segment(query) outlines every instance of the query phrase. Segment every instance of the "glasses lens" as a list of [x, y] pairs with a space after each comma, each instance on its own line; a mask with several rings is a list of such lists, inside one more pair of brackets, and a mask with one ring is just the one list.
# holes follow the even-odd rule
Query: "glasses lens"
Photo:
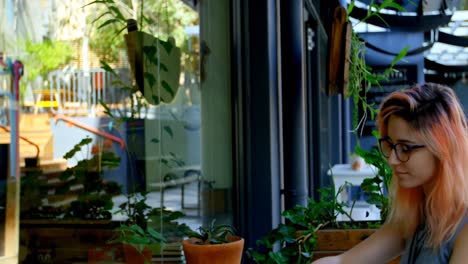
[[388, 158], [389, 157], [392, 150], [392, 147], [390, 143], [386, 140], [380, 140], [380, 149], [383, 155], [384, 156]]
[[400, 161], [405, 162], [409, 159], [409, 151], [407, 146], [403, 144], [397, 144], [395, 147], [397, 157]]

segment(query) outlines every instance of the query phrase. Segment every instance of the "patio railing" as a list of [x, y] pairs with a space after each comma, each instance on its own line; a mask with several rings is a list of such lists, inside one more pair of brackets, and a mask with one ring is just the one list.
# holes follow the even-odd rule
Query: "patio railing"
[[[103, 108], [100, 104], [100, 99], [110, 106], [118, 108], [124, 112], [126, 107], [125, 101], [129, 94], [114, 83], [117, 78], [102, 69], [92, 69], [90, 70], [72, 70], [64, 71], [60, 70], [51, 72], [48, 76], [49, 85], [49, 89], [36, 92], [36, 104], [37, 108], [49, 108], [52, 113], [57, 114], [94, 116], [102, 113]], [[119, 74], [120, 78], [126, 78], [128, 81], [128, 71], [121, 70]]]

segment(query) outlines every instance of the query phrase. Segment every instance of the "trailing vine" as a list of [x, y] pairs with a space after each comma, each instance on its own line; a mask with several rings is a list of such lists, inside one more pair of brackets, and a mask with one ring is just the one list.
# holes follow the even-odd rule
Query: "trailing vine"
[[[390, 64], [382, 74], [375, 74], [370, 66], [366, 65], [365, 56], [366, 50], [365, 41], [358, 36], [357, 32], [353, 29], [351, 39], [351, 49], [350, 56], [348, 97], [352, 98], [354, 108], [352, 118], [353, 132], [357, 137], [362, 134], [367, 119], [374, 120], [378, 110], [377, 106], [373, 103], [368, 103], [367, 98], [367, 94], [372, 87], [377, 87], [383, 89], [380, 82], [387, 80], [390, 73], [398, 71], [394, 68], [396, 63], [401, 60], [406, 56], [409, 46], [405, 47], [395, 56]], [[365, 150], [360, 147], [359, 140], [356, 140], [356, 150], [357, 154], [365, 159], [365, 162], [374, 166], [379, 170], [375, 177], [369, 179], [365, 179], [361, 185], [364, 192], [369, 195], [368, 203], [376, 205], [380, 210], [382, 221], [386, 218], [389, 208], [388, 198], [383, 189], [388, 190], [392, 172], [385, 159], [377, 149]], [[361, 23], [366, 22], [370, 17], [375, 16], [379, 18], [388, 26], [385, 20], [380, 17], [379, 12], [384, 9], [391, 8], [401, 11], [406, 10], [392, 0], [385, 0], [379, 5], [372, 3], [369, 6], [367, 16], [355, 24], [354, 27]], [[354, 7], [355, 1], [352, 1], [348, 8], [348, 22], [351, 13]], [[377, 131], [372, 131], [373, 137], [378, 138], [379, 136]], [[361, 108], [362, 116], [358, 115]]]
[[[366, 48], [364, 40], [360, 38], [354, 28], [361, 23], [363, 23], [370, 18], [374, 16], [378, 17], [387, 25], [386, 21], [378, 14], [382, 9], [392, 8], [401, 11], [406, 10], [392, 0], [385, 0], [379, 5], [372, 3], [369, 6], [367, 16], [356, 23], [353, 27], [351, 38], [351, 48], [349, 66], [349, 75], [348, 92], [347, 97], [352, 99], [354, 109], [352, 118], [353, 132], [357, 135], [361, 134], [365, 123], [369, 118], [373, 120], [377, 111], [374, 104], [367, 102], [367, 93], [373, 85], [382, 88], [380, 82], [388, 79], [389, 73], [398, 71], [394, 67], [396, 63], [404, 58], [409, 48], [408, 46], [402, 49], [392, 61], [389, 67], [385, 70], [383, 74], [376, 75], [372, 72], [372, 68], [366, 64], [365, 57]], [[347, 16], [347, 20], [350, 24], [350, 15], [355, 5], [354, 0], [348, 5]], [[364, 114], [360, 118], [358, 109], [362, 109]]]

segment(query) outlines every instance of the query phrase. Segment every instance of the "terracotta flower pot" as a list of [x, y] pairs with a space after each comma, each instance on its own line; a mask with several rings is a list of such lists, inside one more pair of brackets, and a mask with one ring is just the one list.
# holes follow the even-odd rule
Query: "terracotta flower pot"
[[108, 246], [97, 246], [93, 247], [88, 248], [88, 263], [94, 264], [103, 261], [112, 261], [116, 259], [116, 250], [118, 250], [114, 247]]
[[241, 263], [244, 244], [244, 239], [237, 236], [233, 236], [228, 239], [233, 242], [221, 244], [212, 244], [204, 245], [196, 244], [197, 239], [187, 239], [183, 241], [183, 248], [185, 257], [187, 264], [204, 264], [208, 263], [213, 264], [232, 264]]
[[125, 258], [126, 263], [136, 264], [140, 264], [151, 263], [152, 255], [152, 254], [151, 250], [147, 247], [145, 247], [141, 253], [137, 251], [134, 247], [130, 245], [124, 244], [123, 247]]

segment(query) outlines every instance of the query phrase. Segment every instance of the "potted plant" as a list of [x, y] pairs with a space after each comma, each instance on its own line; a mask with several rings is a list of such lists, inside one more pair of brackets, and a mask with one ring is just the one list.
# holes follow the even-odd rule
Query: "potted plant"
[[[91, 151], [92, 156], [90, 158], [86, 153], [86, 158], [79, 160], [75, 166], [68, 168], [59, 176], [60, 181], [60, 185], [55, 188], [55, 195], [67, 195], [75, 191], [77, 198], [68, 205], [65, 210], [65, 218], [86, 219], [104, 219], [109, 220], [112, 216], [110, 212], [113, 206], [112, 197], [121, 193], [121, 188], [116, 182], [110, 181], [106, 181], [101, 177], [105, 169], [109, 169], [117, 167], [120, 162], [120, 158], [110, 151], [111, 143], [109, 142], [104, 144], [103, 150], [95, 145]], [[93, 141], [88, 137], [83, 139], [71, 150], [64, 155], [65, 160], [73, 158]], [[75, 190], [75, 186], [81, 186], [82, 188]]]
[[124, 35], [127, 48], [127, 52], [132, 72], [138, 87], [149, 103], [157, 105], [161, 102], [169, 103], [174, 99], [178, 89], [180, 72], [181, 52], [180, 48], [176, 47], [174, 38], [170, 38], [166, 41], [157, 38], [143, 31], [138, 30], [136, 21], [132, 19], [128, 19], [128, 34]]
[[284, 211], [281, 215], [287, 220], [271, 231], [264, 237], [256, 242], [256, 248], [249, 248], [247, 254], [252, 259], [257, 263], [309, 263], [312, 259], [314, 251], [317, 245], [318, 235], [318, 231], [325, 227], [340, 228], [344, 226], [348, 227], [350, 226], [336, 221], [336, 217], [339, 213], [346, 215], [351, 219], [351, 215], [343, 208], [348, 205], [344, 202], [338, 202], [337, 198], [346, 186], [341, 186], [335, 196], [331, 187], [324, 187], [319, 190], [320, 196], [319, 201], [309, 198], [307, 206], [302, 206], [298, 205], [291, 209]]
[[135, 224], [129, 225], [122, 225], [114, 230], [116, 233], [115, 237], [108, 241], [109, 244], [122, 244], [126, 262], [138, 264], [142, 263], [151, 263], [152, 253], [149, 247], [151, 245], [164, 243], [165, 241], [164, 237], [159, 233], [150, 227], [144, 229], [139, 226]]
[[130, 68], [139, 90], [144, 96], [147, 102], [158, 106], [159, 102], [169, 103], [175, 98], [179, 85], [179, 79], [181, 68], [181, 49], [175, 46], [175, 39], [169, 36], [167, 40], [163, 40], [144, 31], [145, 24], [150, 25], [155, 22], [153, 20], [142, 13], [145, 8], [143, 0], [139, 1], [132, 1], [130, 7], [124, 4], [113, 0], [103, 1], [98, 0], [85, 5], [84, 7], [95, 4], [99, 4], [104, 5], [105, 10], [92, 22], [101, 21], [98, 29], [111, 25], [115, 26], [117, 36], [127, 28], [127, 32], [124, 36]]
[[[113, 196], [120, 194], [120, 186], [115, 182], [105, 180], [102, 176], [105, 169], [113, 168], [119, 164], [120, 160], [110, 149], [112, 143], [104, 142], [101, 149], [98, 145], [90, 146], [93, 140], [87, 137], [83, 139], [63, 156], [68, 160], [74, 158], [78, 159], [76, 165], [69, 167], [64, 171], [58, 172], [50, 176], [57, 178], [50, 178], [40, 177], [35, 180], [29, 176], [23, 187], [26, 191], [34, 185], [40, 192], [33, 197], [42, 198], [37, 201], [45, 200], [49, 205], [40, 204], [36, 207], [29, 210], [22, 215], [32, 219], [43, 218], [49, 219], [45, 221], [22, 221], [21, 235], [25, 240], [28, 247], [31, 251], [33, 260], [37, 259], [36, 248], [44, 247], [48, 249], [54, 250], [56, 244], [67, 241], [62, 247], [63, 250], [52, 256], [57, 263], [63, 263], [65, 260], [90, 257], [90, 261], [99, 254], [101, 258], [111, 258], [113, 253], [102, 246], [112, 236], [113, 222], [109, 220], [113, 217], [110, 212], [113, 207]], [[60, 202], [60, 206], [54, 207], [50, 203]]]
[[114, 213], [119, 214], [126, 216], [125, 222], [128, 225], [136, 224], [142, 228], [146, 228], [148, 220], [148, 214], [151, 208], [151, 206], [147, 204], [147, 196], [148, 192], [133, 192], [125, 195], [126, 201], [122, 203], [117, 207], [121, 208]]
[[162, 208], [153, 208], [147, 204], [147, 196], [148, 192], [137, 192], [126, 194], [127, 200], [119, 205], [119, 210], [114, 213], [126, 216], [125, 225], [136, 225], [143, 229], [149, 229], [157, 230], [165, 239], [164, 243], [154, 243], [147, 246], [149, 248], [153, 255], [164, 255], [167, 246], [173, 255], [174, 248], [180, 248], [181, 247], [180, 243], [186, 232], [191, 229], [186, 224], [177, 222], [176, 220], [186, 215], [179, 211], [173, 211]]
[[206, 227], [199, 227], [198, 231], [189, 231], [185, 234], [189, 237], [182, 242], [184, 253], [187, 263], [196, 264], [203, 264], [208, 263], [219, 264], [223, 263], [230, 264], [241, 263], [244, 244], [244, 238], [235, 235], [235, 231], [233, 227], [229, 225], [216, 225], [216, 220], [212, 220], [210, 224]]
[[[320, 199], [316, 201], [310, 197], [306, 206], [297, 206], [282, 213], [282, 216], [286, 219], [285, 223], [281, 224], [256, 242], [256, 246], [248, 249], [247, 256], [257, 263], [294, 263], [301, 264], [309, 263], [318, 258], [329, 255], [336, 255], [351, 248], [368, 237], [374, 232], [381, 222], [357, 222], [353, 220], [351, 216], [354, 204], [351, 207], [351, 213], [344, 209], [348, 206], [345, 202], [338, 202], [337, 197], [344, 190], [345, 186], [341, 186], [338, 192], [334, 195], [332, 188], [326, 187], [319, 189]], [[338, 214], [344, 214], [350, 218], [352, 222], [338, 222], [336, 218]]]
[[179, 245], [186, 233], [191, 230], [189, 226], [184, 223], [180, 223], [176, 220], [186, 215], [179, 211], [174, 211], [168, 210], [164, 208], [153, 208], [148, 214], [149, 221], [148, 222], [148, 226], [155, 228], [159, 228], [161, 233], [166, 239], [167, 243], [178, 243]]
[[97, 29], [113, 29], [115, 36], [119, 36], [127, 29], [124, 39], [131, 73], [130, 83], [126, 81], [110, 67], [108, 63], [101, 60], [102, 68], [112, 75], [114, 85], [127, 94], [124, 112], [114, 108], [112, 110], [102, 99], [100, 103], [104, 108], [106, 113], [112, 118], [122, 122], [122, 129], [126, 139], [129, 154], [127, 158], [130, 164], [128, 174], [132, 176], [129, 181], [129, 186], [137, 186], [142, 190], [146, 189], [144, 170], [139, 169], [139, 164], [146, 161], [144, 142], [145, 120], [141, 119], [144, 115], [141, 110], [148, 110], [148, 104], [157, 105], [162, 102], [169, 103], [175, 98], [179, 85], [181, 54], [180, 48], [176, 47], [174, 39], [169, 36], [167, 41], [147, 33], [149, 26], [155, 24], [150, 17], [144, 15], [144, 1], [132, 1], [127, 4], [120, 1], [109, 0], [103, 1], [97, 0], [89, 3], [84, 6], [96, 5], [101, 11], [92, 23], [99, 22]]
[[[113, 47], [122, 47], [126, 49], [132, 77], [128, 81], [126, 74], [120, 74], [118, 70], [113, 70], [111, 65], [118, 60], [113, 60], [108, 55], [101, 63], [104, 70], [112, 76], [112, 85], [125, 94], [124, 111], [119, 104], [104, 103], [101, 99], [100, 103], [111, 118], [123, 121], [121, 134], [125, 136], [129, 155], [125, 158], [129, 160], [129, 186], [137, 186], [142, 190], [146, 190], [146, 184], [151, 183], [152, 177], [146, 177], [144, 164], [150, 166], [156, 166], [167, 165], [164, 160], [155, 162], [147, 157], [160, 154], [148, 154], [148, 149], [154, 153], [146, 143], [145, 132], [161, 124], [148, 119], [141, 119], [147, 116], [150, 105], [157, 105], [161, 102], [168, 104], [172, 102], [176, 96], [184, 98], [184, 94], [178, 91], [180, 83], [180, 74], [182, 65], [187, 70], [194, 64], [190, 63], [192, 55], [189, 54], [189, 44], [187, 40], [184, 25], [188, 23], [196, 25], [198, 14], [179, 1], [138, 1], [99, 0], [91, 1], [82, 7], [92, 7], [89, 17], [96, 26], [95, 31], [99, 36], [95, 38], [101, 50], [105, 50], [102, 55], [109, 54]], [[102, 39], [110, 35], [114, 35], [108, 38], [113, 45], [105, 45]], [[172, 133], [169, 125], [165, 125], [164, 130], [172, 137]], [[177, 121], [176, 115], [172, 112], [168, 113]], [[188, 79], [187, 72], [185, 76], [186, 83]], [[181, 47], [185, 50], [182, 56]], [[173, 105], [163, 109], [173, 108]]]

